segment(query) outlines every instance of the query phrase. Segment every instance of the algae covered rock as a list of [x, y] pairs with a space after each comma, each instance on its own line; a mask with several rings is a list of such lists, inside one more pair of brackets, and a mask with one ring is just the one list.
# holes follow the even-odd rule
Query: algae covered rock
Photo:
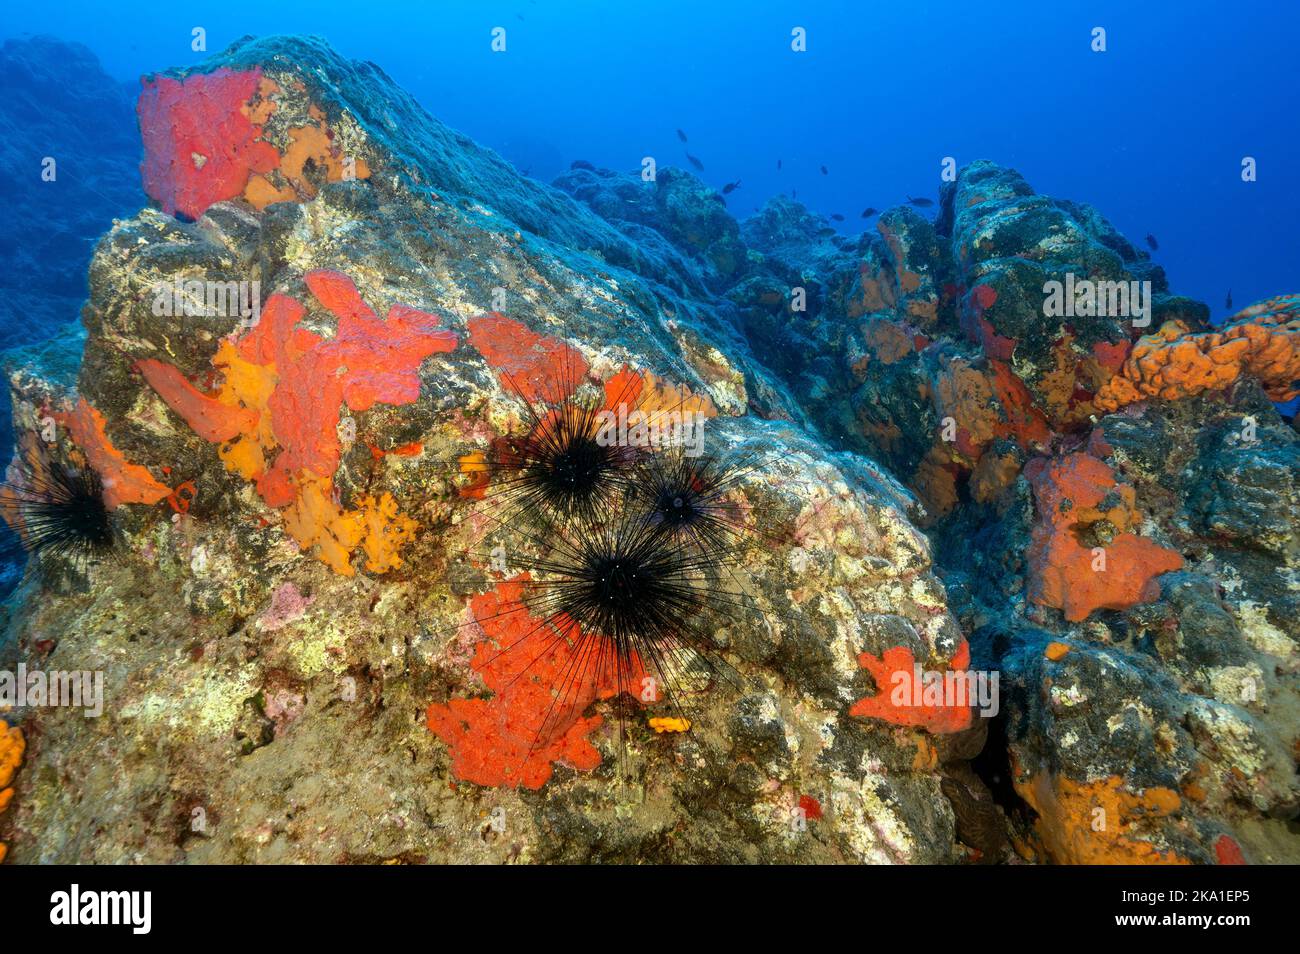
[[[13, 860], [158, 862], [640, 860], [941, 862], [963, 857], [934, 740], [973, 721], [964, 704], [931, 723], [880, 702], [870, 717], [849, 710], [890, 690], [861, 660], [906, 657], [935, 670], [964, 668], [965, 644], [931, 568], [930, 544], [911, 522], [913, 496], [868, 459], [828, 447], [713, 293], [750, 266], [737, 224], [692, 176], [665, 171], [657, 184], [585, 192], [576, 173], [564, 185], [584, 201], [531, 181], [424, 113], [374, 66], [346, 62], [314, 39], [245, 40], [197, 69], [145, 78], [139, 114], [152, 207], [118, 223], [101, 239], [91, 266], [83, 358], [76, 379], [47, 374], [35, 359], [10, 370], [18, 428], [49, 439], [37, 450], [99, 471], [121, 540], [111, 557], [72, 567], [39, 557], [16, 593], [3, 659], [49, 670], [103, 673], [103, 714], [30, 704], [19, 711], [30, 746], [6, 824]], [[560, 387], [584, 393], [611, 386], [634, 375], [646, 407], [699, 412], [709, 453], [761, 463], [739, 469], [729, 494], [746, 521], [738, 559], [727, 564], [725, 606], [704, 627], [730, 678], [682, 683], [679, 720], [662, 696], [597, 693], [546, 739], [520, 749], [509, 725], [538, 715], [501, 669], [508, 637], [480, 607], [511, 599], [511, 554], [526, 544], [520, 527], [494, 524], [474, 502], [482, 454], [529, 427], [530, 405]], [[486, 554], [501, 546], [505, 571]]]
[[[683, 170], [617, 172], [579, 163], [547, 187], [436, 121], [373, 65], [346, 61], [314, 38], [245, 39], [199, 67], [145, 78], [138, 108], [149, 207], [112, 225], [94, 252], [83, 334], [8, 362], [16, 428], [25, 440], [10, 469], [10, 491], [55, 460], [97, 472], [120, 539], [111, 556], [84, 564], [39, 555], [9, 605], [0, 665], [102, 675], [102, 714], [30, 703], [17, 709], [26, 751], [0, 831], [14, 861], [548, 861], [1228, 863], [1294, 860], [1297, 810], [1297, 437], [1273, 404], [1292, 390], [1297, 347], [1295, 295], [1260, 303], [1212, 330], [1204, 306], [1172, 294], [1163, 272], [1090, 205], [1037, 194], [1016, 171], [976, 161], [946, 183], [933, 221], [911, 208], [885, 210], [872, 233], [850, 240], [794, 200], [779, 196], [738, 224], [720, 195]], [[528, 599], [571, 536], [596, 542], [633, 491], [622, 485], [610, 509], [561, 526], [511, 496], [510, 478], [543, 437], [592, 409], [626, 408], [629, 395], [651, 422], [689, 414], [725, 478], [726, 530], [696, 572], [706, 594], [666, 616], [698, 637], [678, 666], [623, 654], [617, 673], [583, 663], [587, 637]]]

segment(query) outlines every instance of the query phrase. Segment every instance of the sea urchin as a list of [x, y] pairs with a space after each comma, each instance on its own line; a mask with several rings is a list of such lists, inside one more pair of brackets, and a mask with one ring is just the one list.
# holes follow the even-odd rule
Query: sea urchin
[[92, 469], [75, 467], [37, 451], [30, 451], [13, 479], [0, 487], [0, 512], [17, 533], [23, 548], [29, 553], [67, 557], [79, 564], [114, 545], [114, 533], [99, 477]]

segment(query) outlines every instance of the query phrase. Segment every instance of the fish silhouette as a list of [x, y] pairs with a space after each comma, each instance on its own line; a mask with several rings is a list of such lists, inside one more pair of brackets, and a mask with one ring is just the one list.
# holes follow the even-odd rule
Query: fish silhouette
[[828, 168], [823, 164], [820, 168], [821, 174], [828, 175]]
[[861, 214], [861, 218], [867, 218], [878, 213], [878, 210], [874, 207], [866, 207]]
[[734, 182], [725, 184], [722, 189], [722, 194], [727, 195], [739, 188], [741, 181], [739, 179]]
[[1229, 289], [1226, 299], [1225, 306], [1230, 312], [1233, 305], [1231, 290]]
[[1146, 237], [1146, 242], [1152, 251], [1158, 250], [1159, 246], [1157, 239], [1153, 234], [1148, 234]]
[[679, 128], [675, 131], [680, 141], [684, 143], [688, 141], [687, 134], [681, 129]]
[[842, 214], [834, 213], [830, 216], [833, 221], [841, 222], [844, 221], [845, 217]]
[[933, 206], [933, 201], [927, 198], [918, 198], [907, 196], [907, 200], [912, 206], [920, 208], [925, 208]]
[[686, 152], [686, 158], [697, 171], [704, 171], [704, 164], [696, 157]]

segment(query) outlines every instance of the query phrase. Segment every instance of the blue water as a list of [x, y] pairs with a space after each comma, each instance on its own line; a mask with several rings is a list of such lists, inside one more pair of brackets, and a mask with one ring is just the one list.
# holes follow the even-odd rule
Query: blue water
[[[0, 39], [38, 32], [86, 43], [114, 77], [132, 81], [143, 72], [196, 62], [208, 54], [191, 51], [191, 28], [204, 27], [210, 54], [246, 33], [307, 32], [322, 35], [345, 55], [376, 62], [440, 118], [546, 181], [578, 157], [619, 170], [636, 168], [644, 155], [685, 167], [680, 127], [713, 185], [741, 180], [730, 207], [741, 218], [773, 193], [794, 190], [812, 209], [844, 215], [843, 231], [860, 230], [863, 207], [886, 208], [910, 195], [936, 197], [942, 158], [987, 158], [1018, 168], [1038, 191], [1093, 203], [1136, 243], [1153, 233], [1174, 291], [1204, 300], [1222, 318], [1229, 289], [1235, 306], [1300, 287], [1300, 264], [1294, 233], [1300, 214], [1295, 164], [1300, 152], [1300, 4], [1293, 2], [1067, 2], [745, 3], [449, 2], [364, 4], [322, 3], [112, 4], [97, 2], [10, 5]], [[790, 30], [799, 25], [808, 31], [808, 52], [790, 52]], [[1241, 182], [1242, 157], [1257, 158], [1258, 182]], [[1091, 52], [1091, 29], [1107, 29], [1107, 52]], [[507, 51], [492, 53], [490, 30], [505, 27]]]

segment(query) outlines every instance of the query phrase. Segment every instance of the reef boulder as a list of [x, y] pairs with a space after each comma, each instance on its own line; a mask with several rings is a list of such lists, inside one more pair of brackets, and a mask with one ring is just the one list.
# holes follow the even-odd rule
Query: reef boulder
[[[568, 175], [558, 189], [536, 183], [426, 114], [373, 65], [347, 62], [315, 39], [245, 40], [196, 69], [145, 78], [139, 106], [145, 188], [158, 205], [116, 223], [95, 249], [80, 366], [73, 340], [58, 357], [31, 355], [10, 371], [18, 428], [100, 474], [122, 538], [114, 556], [79, 567], [48, 556], [34, 561], [15, 597], [0, 659], [45, 670], [103, 672], [103, 715], [34, 705], [16, 711], [29, 745], [4, 826], [13, 861], [201, 862], [570, 860], [947, 862], [967, 856], [943, 781], [968, 771], [974, 720], [968, 706], [898, 706], [875, 659], [961, 674], [969, 652], [931, 567], [930, 543], [911, 521], [915, 498], [869, 458], [833, 449], [805, 418], [780, 376], [758, 361], [732, 304], [718, 294], [751, 268], [738, 224], [694, 176], [666, 170], [649, 187], [604, 174]], [[480, 556], [491, 527], [472, 506], [474, 468], [457, 465], [527, 424], [527, 402], [562, 381], [591, 390], [631, 369], [664, 407], [692, 406], [708, 416], [709, 452], [751, 458], [732, 492], [754, 535], [733, 571], [737, 610], [710, 622], [710, 639], [736, 677], [686, 690], [687, 726], [659, 697], [615, 698], [596, 684], [553, 742], [521, 754], [510, 726], [533, 717], [551, 689], [517, 691], [489, 648], [510, 637], [487, 622], [482, 608], [510, 599], [513, 576]]]
[[[93, 256], [83, 333], [16, 357], [8, 372], [24, 446], [95, 469], [121, 539], [115, 554], [85, 566], [41, 556], [10, 603], [0, 664], [104, 673], [102, 716], [32, 704], [13, 713], [26, 747], [1, 832], [14, 861], [669, 861], [1199, 863], [1294, 861], [1297, 811], [1298, 436], [1273, 405], [1295, 391], [1295, 296], [1265, 301], [1212, 329], [1204, 306], [1172, 294], [1162, 270], [1088, 205], [1036, 194], [1020, 174], [981, 160], [944, 185], [933, 221], [910, 207], [884, 211], [873, 233], [849, 239], [795, 201], [778, 196], [742, 223], [698, 176], [666, 167], [653, 177], [578, 166], [544, 186], [435, 120], [373, 65], [345, 61], [317, 39], [245, 39], [199, 67], [145, 78], [137, 109], [150, 207], [112, 225]], [[700, 414], [710, 453], [745, 461], [727, 495], [745, 522], [740, 554], [713, 577], [722, 597], [701, 623], [732, 678], [687, 678], [677, 703], [596, 674], [568, 691], [561, 639], [524, 665], [510, 651], [546, 622], [515, 615], [526, 580], [510, 557], [528, 547], [526, 524], [486, 517], [487, 456], [529, 430], [545, 398], [618, 394], [632, 384], [647, 408]], [[993, 688], [982, 701], [954, 687]]]

